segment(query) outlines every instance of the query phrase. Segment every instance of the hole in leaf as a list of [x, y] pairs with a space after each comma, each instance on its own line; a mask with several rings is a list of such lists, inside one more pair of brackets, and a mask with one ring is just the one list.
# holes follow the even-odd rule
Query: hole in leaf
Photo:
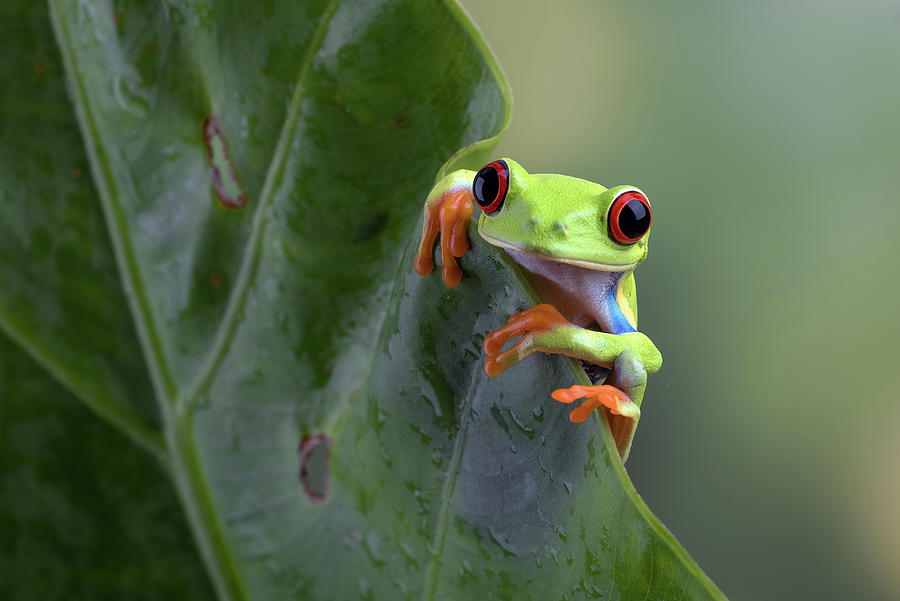
[[305, 436], [301, 440], [298, 450], [300, 465], [299, 475], [307, 498], [313, 502], [320, 502], [325, 500], [327, 495], [329, 454], [330, 450], [330, 439], [323, 435], [318, 434]]
[[226, 144], [215, 116], [211, 115], [204, 121], [203, 138], [208, 155], [208, 163], [211, 168], [213, 186], [222, 205], [229, 208], [241, 208], [245, 206], [247, 197], [234, 171], [231, 159], [228, 153]]

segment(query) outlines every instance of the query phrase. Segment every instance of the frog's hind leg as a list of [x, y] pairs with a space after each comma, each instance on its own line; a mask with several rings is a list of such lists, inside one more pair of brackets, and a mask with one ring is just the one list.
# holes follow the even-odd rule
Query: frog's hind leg
[[[618, 451], [624, 461], [628, 453], [640, 413], [639, 409], [646, 386], [647, 372], [637, 351], [622, 343], [623, 336], [594, 331], [575, 326], [564, 317], [550, 304], [543, 303], [526, 310], [513, 314], [505, 325], [490, 333], [484, 340], [483, 349], [487, 357], [484, 364], [484, 372], [493, 378], [536, 352], [544, 352], [568, 355], [612, 370], [606, 384], [598, 386], [576, 386], [555, 391], [552, 398], [567, 403], [586, 396], [587, 401], [571, 413], [570, 418], [575, 423], [585, 421], [594, 408], [605, 408]], [[509, 349], [502, 350], [512, 338], [521, 337]]]
[[552, 393], [553, 398], [561, 402], [570, 403], [577, 399], [587, 397], [586, 401], [570, 413], [570, 421], [577, 423], [585, 421], [594, 408], [603, 408], [619, 453], [624, 463], [627, 458], [640, 415], [640, 407], [646, 387], [647, 379], [647, 371], [634, 351], [626, 348], [616, 359], [606, 384], [589, 386], [576, 385], [566, 389], [558, 389]]
[[555, 390], [550, 395], [559, 402], [570, 403], [581, 398], [585, 398], [584, 402], [570, 412], [570, 420], [574, 423], [581, 423], [588, 419], [593, 409], [604, 408], [613, 438], [623, 463], [627, 457], [640, 415], [640, 410], [637, 404], [626, 394], [616, 386], [605, 384], [588, 386], [574, 385], [568, 388]]

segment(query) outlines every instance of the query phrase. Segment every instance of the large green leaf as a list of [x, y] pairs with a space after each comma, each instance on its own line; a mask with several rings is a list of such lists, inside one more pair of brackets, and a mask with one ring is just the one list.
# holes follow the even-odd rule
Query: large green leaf
[[[25, 82], [4, 113], [2, 200], [8, 219], [0, 222], [2, 284], [0, 322], [8, 333], [86, 403], [160, 457], [170, 473], [220, 598], [240, 599], [721, 598], [719, 593], [635, 496], [602, 420], [575, 427], [548, 393], [585, 376], [568, 358], [538, 357], [494, 380], [483, 376], [479, 346], [484, 334], [536, 300], [505, 255], [476, 241], [463, 263], [468, 278], [454, 291], [410, 271], [422, 200], [444, 159], [463, 146], [451, 165], [478, 166], [490, 152], [508, 117], [508, 96], [497, 66], [457, 4], [415, 1], [245, 2], [185, 0], [160, 3], [49, 0], [50, 10], [75, 110], [70, 114], [41, 8], [31, 8], [31, 29], [8, 32], [21, 47], [15, 60], [5, 56], [4, 69]], [[20, 59], [37, 48], [47, 56], [29, 72]], [[97, 190], [83, 177], [88, 161]]]

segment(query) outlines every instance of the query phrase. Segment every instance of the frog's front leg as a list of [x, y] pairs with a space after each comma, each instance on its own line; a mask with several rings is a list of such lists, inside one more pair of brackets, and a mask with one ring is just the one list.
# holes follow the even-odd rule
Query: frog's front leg
[[[648, 373], [654, 373], [661, 365], [661, 355], [649, 339], [638, 331], [617, 335], [580, 328], [567, 320], [550, 304], [541, 304], [511, 316], [507, 324], [487, 336], [482, 347], [487, 357], [484, 368], [488, 376], [496, 376], [536, 352], [543, 352], [570, 356], [613, 369], [612, 385], [588, 386], [578, 385], [554, 391], [553, 398], [562, 402], [570, 403], [579, 398], [587, 398], [583, 404], [571, 412], [570, 420], [577, 423], [587, 419], [592, 410], [601, 406], [607, 408], [610, 426], [620, 454], [624, 460], [627, 456], [640, 414], [640, 407]], [[520, 335], [520, 340], [507, 350], [502, 350], [506, 342]]]
[[473, 211], [469, 172], [454, 172], [439, 182], [426, 199], [422, 237], [415, 259], [414, 268], [421, 276], [427, 276], [434, 269], [433, 251], [436, 238], [440, 235], [442, 270], [442, 278], [447, 287], [454, 287], [461, 282], [462, 272], [455, 259], [463, 256], [469, 248], [467, 236], [468, 223]]

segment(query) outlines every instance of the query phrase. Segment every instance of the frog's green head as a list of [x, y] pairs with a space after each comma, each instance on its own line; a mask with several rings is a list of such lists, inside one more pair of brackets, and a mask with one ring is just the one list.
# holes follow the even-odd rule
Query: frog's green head
[[489, 163], [475, 175], [472, 192], [483, 212], [478, 221], [479, 232], [484, 239], [494, 245], [592, 269], [611, 271], [629, 271], [646, 257], [651, 214], [649, 202], [641, 191], [631, 186], [620, 186], [608, 189], [598, 184], [567, 176], [547, 174], [528, 174], [523, 167], [508, 158]]

